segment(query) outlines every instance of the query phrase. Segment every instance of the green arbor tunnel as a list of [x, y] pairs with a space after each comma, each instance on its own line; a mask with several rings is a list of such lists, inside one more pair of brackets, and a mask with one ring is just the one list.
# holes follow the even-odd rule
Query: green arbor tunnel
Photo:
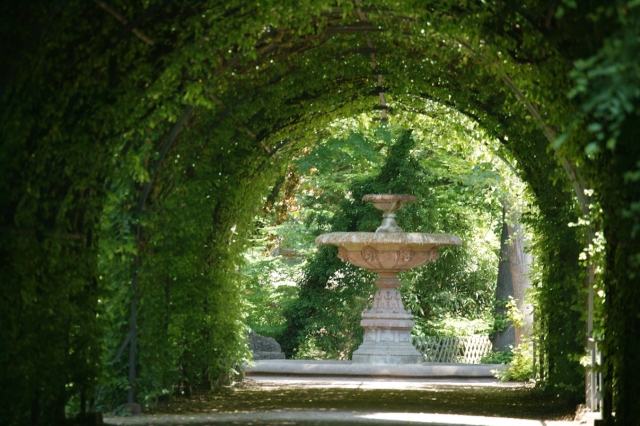
[[[612, 32], [613, 22], [596, 25], [583, 17], [585, 10], [569, 10], [563, 19], [553, 17], [554, 5], [414, 4], [413, 2], [340, 7], [320, 1], [300, 11], [300, 6], [199, 2], [195, 7], [178, 2], [147, 7], [102, 2], [71, 2], [48, 13], [25, 10], [33, 24], [46, 23], [44, 41], [30, 33], [16, 45], [27, 52], [13, 63], [14, 73], [4, 80], [1, 163], [2, 175], [2, 277], [6, 283], [2, 303], [2, 395], [7, 400], [22, 400], [1, 414], [58, 407], [75, 393], [64, 386], [75, 382], [77, 391], [94, 386], [98, 361], [106, 357], [100, 348], [100, 299], [119, 291], [106, 288], [98, 275], [98, 242], [102, 231], [120, 235], [124, 247], [111, 250], [137, 280], [159, 249], [149, 244], [150, 230], [145, 227], [172, 226], [163, 222], [164, 203], [172, 194], [184, 194], [183, 202], [193, 202], [196, 192], [207, 199], [199, 202], [197, 224], [209, 223], [200, 230], [207, 243], [200, 261], [211, 278], [210, 294], [218, 294], [206, 314], [219, 317], [221, 327], [231, 327], [225, 297], [233, 299], [233, 275], [241, 251], [228, 243], [251, 228], [254, 211], [294, 154], [317, 140], [333, 120], [372, 110], [385, 92], [390, 122], [402, 123], [405, 117], [425, 113], [426, 102], [460, 111], [501, 142], [501, 148], [517, 160], [519, 176], [531, 186], [544, 221], [537, 228], [545, 247], [540, 326], [545, 332], [544, 352], [548, 361], [548, 383], [576, 394], [581, 392], [584, 371], [576, 358], [584, 353], [588, 285], [593, 279], [578, 257], [595, 231], [567, 227], [598, 202], [602, 208], [600, 227], [607, 239], [604, 318], [607, 402], [616, 393], [617, 418], [638, 420], [632, 396], [640, 394], [638, 288], [630, 274], [639, 242], [630, 237], [633, 219], [621, 213], [639, 191], [625, 186], [624, 173], [634, 167], [639, 148], [632, 145], [633, 133], [623, 123], [618, 150], [587, 159], [582, 148], [591, 138], [575, 118], [580, 106], [567, 96], [574, 83], [568, 77], [574, 62], [595, 52], [598, 39]], [[220, 346], [219, 368], [238, 351], [238, 336], [224, 335], [230, 343]], [[115, 211], [109, 197], [117, 192], [126, 194], [123, 210]], [[53, 342], [45, 360], [35, 356], [43, 340]], [[167, 269], [160, 264], [147, 278], [161, 280]], [[131, 274], [118, 277], [123, 286], [131, 286]], [[8, 384], [25, 379], [18, 393]], [[564, 145], [554, 142], [563, 133], [570, 134]], [[128, 323], [114, 331], [122, 339]], [[8, 369], [17, 359], [25, 360], [18, 368]], [[166, 244], [187, 244], [178, 237]]]

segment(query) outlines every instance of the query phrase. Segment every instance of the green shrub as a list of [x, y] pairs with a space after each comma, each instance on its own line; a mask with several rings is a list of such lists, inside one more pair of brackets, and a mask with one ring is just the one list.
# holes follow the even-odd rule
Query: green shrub
[[533, 351], [530, 342], [524, 339], [521, 344], [513, 350], [513, 356], [509, 365], [509, 367], [501, 371], [493, 371], [498, 379], [503, 382], [510, 381], [527, 381], [533, 378]]
[[461, 316], [453, 316], [449, 314], [431, 319], [426, 319], [419, 317], [414, 317], [415, 326], [413, 330], [413, 334], [419, 336], [429, 336], [450, 337], [480, 335], [488, 335], [492, 329], [493, 319], [487, 311], [486, 314], [478, 318], [469, 318]]
[[482, 357], [480, 362], [483, 364], [509, 364], [513, 358], [514, 354], [512, 350], [499, 351], [497, 350], [493, 350], [486, 355]]

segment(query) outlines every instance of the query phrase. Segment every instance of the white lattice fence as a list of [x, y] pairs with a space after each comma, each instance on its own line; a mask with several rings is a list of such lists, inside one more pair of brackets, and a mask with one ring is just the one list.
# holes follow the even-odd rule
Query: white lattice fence
[[480, 363], [480, 359], [491, 351], [492, 345], [488, 336], [439, 337], [427, 336], [413, 337], [413, 344], [424, 356], [424, 361], [429, 362], [458, 363]]

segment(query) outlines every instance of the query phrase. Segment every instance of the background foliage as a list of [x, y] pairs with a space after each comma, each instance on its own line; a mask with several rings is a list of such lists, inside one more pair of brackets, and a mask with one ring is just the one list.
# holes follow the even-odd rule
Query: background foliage
[[[86, 410], [96, 385], [120, 377], [122, 365], [107, 363], [124, 337], [131, 279], [138, 276], [140, 313], [138, 398], [162, 383], [189, 383], [227, 372], [243, 357], [239, 268], [256, 214], [277, 178], [286, 172], [288, 159], [313, 142], [338, 117], [352, 117], [376, 104], [369, 94], [377, 84], [367, 59], [353, 51], [365, 46], [361, 33], [336, 33], [335, 26], [358, 22], [351, 3], [307, 2], [304, 6], [280, 1], [108, 2], [128, 26], [92, 1], [2, 3], [2, 67], [0, 87], [0, 275], [3, 281], [0, 310], [0, 416], [4, 424], [63, 424], [66, 403], [75, 397]], [[520, 176], [530, 186], [539, 214], [528, 223], [537, 236], [539, 338], [548, 389], [578, 396], [584, 379], [578, 360], [584, 352], [585, 269], [580, 258], [594, 229], [566, 225], [593, 218], [592, 228], [602, 231], [598, 275], [602, 316], [597, 322], [605, 353], [605, 418], [614, 408], [620, 424], [638, 424], [640, 415], [632, 396], [640, 394], [637, 364], [640, 350], [638, 216], [637, 86], [638, 6], [636, 1], [548, 2], [406, 2], [365, 4], [371, 20], [384, 31], [372, 33], [396, 123], [402, 123], [409, 114], [428, 114], [427, 100], [453, 108], [478, 123], [508, 152]], [[158, 170], [156, 166], [172, 130], [185, 114], [189, 117]], [[586, 218], [576, 198], [603, 209]], [[148, 201], [138, 208], [144, 188], [151, 188]], [[159, 347], [170, 352], [172, 359], [160, 360]], [[223, 345], [216, 354], [206, 341]], [[166, 316], [166, 283], [171, 308]]]
[[[406, 232], [437, 232], [454, 233], [465, 236], [471, 235], [470, 216], [469, 211], [451, 209], [451, 205], [462, 205], [461, 197], [455, 201], [456, 191], [434, 191], [440, 176], [432, 175], [411, 152], [417, 145], [410, 132], [399, 129], [395, 135], [382, 127], [380, 137], [391, 142], [383, 164], [375, 174], [354, 179], [346, 191], [346, 197], [340, 201], [338, 210], [328, 219], [321, 219], [314, 215], [313, 220], [328, 224], [326, 231], [341, 232], [373, 232], [380, 225], [380, 214], [369, 205], [363, 205], [360, 200], [368, 193], [413, 193], [420, 201], [419, 206], [408, 206], [398, 213], [398, 219]], [[285, 311], [288, 322], [282, 340], [284, 350], [293, 355], [310, 340], [320, 357], [348, 359], [361, 340], [360, 313], [369, 304], [375, 291], [372, 285], [375, 275], [339, 261], [335, 247], [321, 247], [305, 266], [303, 278], [300, 283], [298, 300]], [[472, 253], [468, 247], [450, 249], [444, 248], [437, 266], [404, 273], [403, 295], [405, 304], [423, 319], [441, 316], [445, 312], [456, 315], [477, 316], [491, 306], [495, 269], [491, 258], [479, 265], [471, 263]], [[451, 183], [440, 182], [443, 187]]]

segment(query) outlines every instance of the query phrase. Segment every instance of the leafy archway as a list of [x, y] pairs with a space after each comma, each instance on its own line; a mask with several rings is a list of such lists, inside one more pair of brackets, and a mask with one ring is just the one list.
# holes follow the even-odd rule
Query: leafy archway
[[[2, 268], [6, 283], [2, 300], [3, 400], [17, 402], [3, 409], [3, 418], [18, 419], [30, 412], [36, 424], [43, 412], [61, 419], [66, 401], [74, 394], [87, 398], [99, 369], [101, 315], [110, 308], [99, 301], [110, 292], [119, 292], [122, 303], [132, 297], [122, 289], [132, 288], [134, 305], [144, 286], [144, 273], [168, 278], [157, 266], [172, 261], [171, 242], [153, 248], [149, 234], [160, 228], [163, 209], [180, 210], [186, 201], [203, 216], [191, 226], [204, 235], [205, 251], [196, 268], [209, 289], [201, 312], [224, 312], [227, 320], [242, 310], [233, 300], [233, 273], [240, 248], [230, 243], [250, 225], [251, 214], [292, 151], [312, 141], [313, 132], [335, 118], [370, 108], [377, 102], [368, 95], [385, 91], [394, 110], [420, 110], [424, 98], [449, 105], [481, 123], [518, 161], [521, 173], [533, 189], [545, 221], [534, 224], [545, 239], [548, 266], [540, 289], [551, 385], [577, 389], [577, 361], [584, 318], [574, 309], [586, 300], [580, 284], [593, 278], [579, 264], [579, 255], [593, 233], [565, 226], [588, 211], [587, 187], [593, 187], [602, 207], [607, 253], [604, 284], [606, 373], [608, 411], [615, 379], [619, 420], [638, 421], [631, 409], [639, 381], [631, 366], [638, 355], [638, 320], [632, 309], [639, 296], [633, 284], [638, 242], [632, 235], [637, 190], [630, 187], [638, 155], [630, 119], [619, 124], [618, 149], [586, 155], [582, 149], [590, 140], [577, 102], [567, 99], [573, 60], [593, 55], [617, 22], [617, 15], [601, 12], [596, 3], [573, 9], [544, 2], [528, 4], [406, 2], [362, 7], [367, 23], [351, 4], [316, 2], [303, 8], [278, 2], [120, 4], [97, 1], [4, 6], [39, 31], [26, 31], [15, 18], [4, 27], [22, 34], [13, 45], [5, 47], [12, 61], [3, 85], [2, 140]], [[208, 354], [222, 372], [242, 357], [239, 321], [216, 325], [215, 318], [203, 328], [219, 336], [224, 353]], [[98, 273], [97, 240], [108, 233], [99, 221], [107, 217], [118, 242], [103, 255], [121, 258], [119, 287], [107, 290]], [[374, 53], [380, 69], [373, 76], [366, 56]], [[164, 204], [170, 194], [184, 194], [182, 204]], [[375, 52], [365, 42], [362, 32], [370, 33]], [[10, 384], [26, 377], [19, 393]], [[127, 323], [115, 335], [125, 339]], [[42, 340], [54, 342], [42, 354]], [[172, 156], [182, 149], [188, 161]], [[627, 25], [638, 12], [629, 8]], [[563, 145], [558, 133], [572, 135]], [[385, 87], [377, 87], [383, 70]], [[21, 358], [18, 368], [7, 368]]]

